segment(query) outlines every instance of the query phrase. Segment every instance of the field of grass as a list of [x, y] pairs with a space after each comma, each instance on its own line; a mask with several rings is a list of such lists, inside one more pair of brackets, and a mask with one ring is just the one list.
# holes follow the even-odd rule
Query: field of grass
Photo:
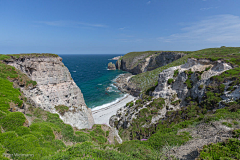
[[58, 56], [57, 54], [45, 53], [25, 53], [27, 54], [23, 53], [21, 54], [8, 54], [6, 55], [0, 54], [0, 60], [10, 59], [11, 57], [15, 58], [28, 57], [58, 57]]

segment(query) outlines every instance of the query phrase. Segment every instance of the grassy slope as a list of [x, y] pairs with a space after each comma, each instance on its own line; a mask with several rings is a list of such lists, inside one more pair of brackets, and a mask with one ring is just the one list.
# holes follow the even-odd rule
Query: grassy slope
[[[192, 52], [187, 52], [189, 53], [185, 56], [177, 60], [162, 67], [160, 67], [154, 70], [145, 72], [132, 77], [130, 80], [130, 81], [134, 83], [143, 91], [147, 91], [149, 88], [154, 87], [158, 79], [158, 76], [160, 72], [168, 68], [180, 65], [186, 63], [188, 58], [207, 58], [213, 60], [223, 59], [234, 64], [239, 65], [240, 63], [240, 47], [224, 47], [222, 48], [210, 48]], [[126, 55], [126, 57], [131, 57], [131, 55]], [[136, 54], [132, 55], [133, 56]]]

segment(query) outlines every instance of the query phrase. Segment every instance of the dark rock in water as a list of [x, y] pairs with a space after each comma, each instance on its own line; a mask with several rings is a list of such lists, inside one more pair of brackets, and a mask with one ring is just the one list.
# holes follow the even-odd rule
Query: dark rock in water
[[108, 69], [111, 70], [116, 70], [116, 68], [115, 63], [114, 65], [111, 61], [109, 64], [108, 62]]

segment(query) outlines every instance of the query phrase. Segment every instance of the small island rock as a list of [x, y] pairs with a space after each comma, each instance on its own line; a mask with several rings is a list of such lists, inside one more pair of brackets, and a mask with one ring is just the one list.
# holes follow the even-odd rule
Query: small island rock
[[115, 63], [114, 65], [111, 61], [109, 64], [108, 62], [108, 69], [111, 70], [116, 70], [116, 68]]

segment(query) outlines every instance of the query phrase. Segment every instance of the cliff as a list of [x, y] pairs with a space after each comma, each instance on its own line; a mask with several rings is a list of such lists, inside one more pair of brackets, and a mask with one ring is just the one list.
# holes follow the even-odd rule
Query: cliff
[[[18, 69], [22, 72], [26, 74], [30, 79], [37, 82], [36, 86], [30, 89], [28, 89], [20, 85], [21, 90], [27, 98], [31, 99], [34, 105], [52, 113], [58, 113], [63, 121], [68, 124], [79, 129], [84, 128], [89, 128], [95, 123], [92, 116], [91, 109], [86, 106], [83, 96], [80, 89], [73, 80], [67, 68], [62, 62], [62, 58], [55, 56], [48, 56], [40, 55], [38, 56], [28, 55], [17, 57], [13, 56], [9, 59], [3, 60], [7, 64], [13, 66]], [[61, 105], [64, 109], [64, 106], [68, 106], [67, 107], [60, 115]]]
[[123, 141], [134, 140], [142, 140], [155, 149], [159, 149], [164, 148], [168, 149], [166, 154], [174, 156], [180, 159], [196, 159], [194, 158], [204, 159], [208, 156], [213, 156], [211, 153], [214, 147], [218, 148], [219, 157], [223, 157], [221, 146], [231, 147], [235, 142], [240, 144], [239, 135], [237, 137], [235, 132], [240, 132], [239, 118], [240, 100], [240, 85], [239, 76], [240, 70], [239, 66], [240, 54], [240, 48], [233, 48], [214, 48], [196, 51], [184, 57], [165, 66], [158, 68], [154, 71], [151, 71], [127, 78], [126, 82], [134, 83], [133, 79], [138, 79], [138, 82], [143, 83], [141, 80], [146, 79], [146, 75], [153, 75], [147, 77], [150, 79], [158, 72], [158, 79], [156, 85], [144, 85], [152, 88], [147, 88], [147, 92], [142, 92], [138, 99], [127, 104], [122, 108], [118, 110], [116, 114], [110, 118], [109, 124], [113, 127], [117, 128]]
[[161, 51], [150, 51], [148, 52], [131, 52], [125, 55], [119, 60], [116, 63], [116, 67], [121, 69], [122, 70], [127, 71], [133, 74], [137, 74], [153, 70], [159, 67], [163, 66], [176, 60], [184, 56], [185, 54], [182, 52]]

